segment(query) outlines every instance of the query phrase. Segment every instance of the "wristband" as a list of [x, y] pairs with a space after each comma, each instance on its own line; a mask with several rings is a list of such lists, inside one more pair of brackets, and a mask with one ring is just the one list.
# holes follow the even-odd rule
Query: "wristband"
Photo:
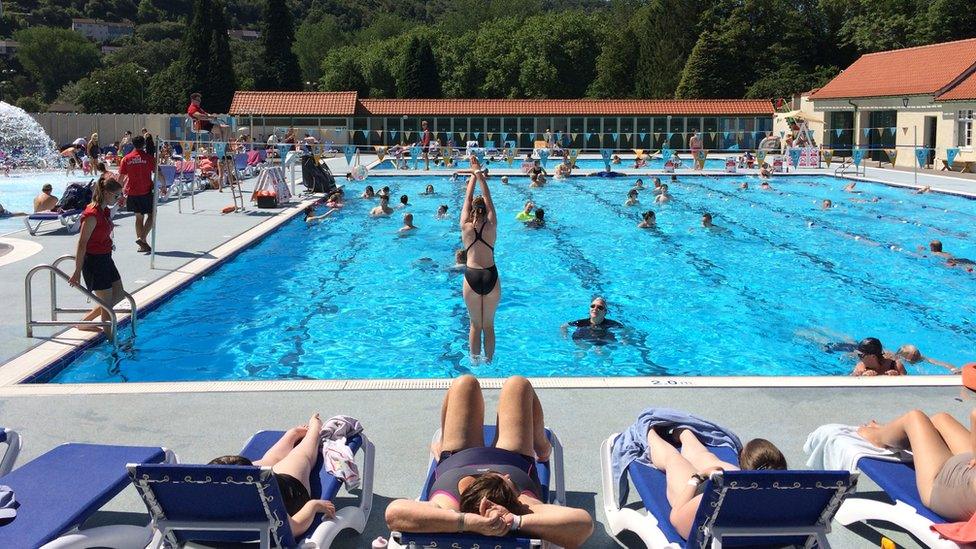
[[458, 530], [456, 530], [460, 533], [464, 532], [465, 521], [464, 518], [464, 513], [459, 511], [458, 514]]
[[510, 527], [510, 532], [517, 532], [521, 528], [522, 522], [522, 516], [518, 515], [513, 515], [513, 521]]

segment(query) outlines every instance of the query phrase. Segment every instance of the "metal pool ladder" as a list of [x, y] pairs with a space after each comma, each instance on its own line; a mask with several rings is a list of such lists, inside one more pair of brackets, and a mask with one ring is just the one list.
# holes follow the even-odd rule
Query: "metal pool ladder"
[[[123, 296], [129, 301], [130, 309], [114, 309], [101, 300], [92, 292], [80, 286], [75, 289], [108, 311], [109, 321], [93, 320], [88, 321], [78, 320], [58, 320], [58, 313], [86, 313], [90, 309], [66, 308], [59, 307], [57, 301], [57, 286], [56, 281], [58, 277], [67, 282], [71, 277], [58, 267], [63, 261], [74, 260], [74, 255], [65, 255], [58, 258], [51, 265], [38, 265], [27, 272], [25, 279], [26, 328], [26, 337], [33, 337], [33, 328], [37, 326], [74, 326], [81, 325], [111, 328], [111, 341], [113, 346], [117, 346], [117, 313], [129, 313], [133, 338], [136, 333], [137, 309], [134, 299], [128, 292], [123, 291]], [[32, 280], [34, 275], [43, 271], [48, 271], [50, 278], [50, 294], [51, 298], [50, 309], [51, 320], [33, 320], [32, 299]]]
[[854, 168], [853, 173], [856, 176], [860, 175], [862, 176], [866, 174], [863, 172], [859, 173], [859, 168], [853, 161], [849, 159], [845, 159], [834, 171], [834, 175], [839, 177], [843, 177], [849, 174], [848, 169], [852, 167]]

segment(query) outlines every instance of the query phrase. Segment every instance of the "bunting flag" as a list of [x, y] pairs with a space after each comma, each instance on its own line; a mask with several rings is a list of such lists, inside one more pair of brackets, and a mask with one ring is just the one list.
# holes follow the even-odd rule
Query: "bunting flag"
[[761, 149], [757, 151], [756, 156], [757, 162], [760, 166], [763, 164], [767, 155], [767, 150]]
[[916, 148], [915, 153], [916, 159], [920, 167], [925, 167], [928, 162], [928, 148]]
[[801, 148], [790, 148], [788, 151], [791, 162], [796, 169], [799, 165], [800, 159], [802, 152]]
[[[344, 154], [347, 164], [351, 164], [352, 158], [356, 151], [355, 145], [349, 144], [343, 146]], [[281, 149], [282, 145], [279, 145], [279, 152]]]
[[863, 148], [855, 148], [852, 152], [852, 160], [855, 166], [859, 166], [864, 157], [865, 151]]
[[398, 131], [396, 130], [390, 130], [389, 133], [391, 142], [395, 142]]
[[[723, 133], [723, 137], [724, 139], [728, 139], [730, 135], [731, 132], [727, 131], [724, 131]], [[782, 135], [782, 132], [781, 133]]]
[[607, 171], [611, 171], [610, 168], [610, 163], [612, 155], [612, 149], [602, 148], [600, 152]]
[[886, 128], [876, 128], [879, 138], [882, 137], [884, 131], [886, 131]]
[[405, 131], [404, 134], [405, 139], [409, 142], [413, 133], [412, 131]]
[[384, 160], [387, 149], [387, 147], [383, 146], [374, 146], [377, 158], [381, 162]]
[[665, 145], [661, 150], [661, 154], [663, 162], [667, 163], [671, 158], [673, 154], [673, 150], [669, 146]]
[[557, 142], [561, 142], [562, 140], [562, 138], [563, 132], [559, 131], [557, 131], [556, 136]]
[[708, 134], [713, 141], [715, 140], [717, 136], [717, 132], [709, 132], [709, 134]]
[[421, 156], [421, 147], [417, 145], [413, 145], [409, 148], [411, 159], [413, 164], [413, 168], [416, 169], [418, 168], [418, 164]]
[[738, 143], [735, 143], [733, 144], [727, 148], [727, 150], [732, 151], [736, 151], [740, 150], [740, 147]]
[[897, 157], [897, 149], [886, 149], [885, 151], [888, 157], [891, 164], [894, 165]]
[[669, 132], [668, 131], [667, 136], [668, 141], [670, 141], [674, 135], [674, 132]]
[[959, 152], [959, 148], [955, 147], [946, 149], [947, 161], [950, 167], [951, 167], [955, 159]]
[[646, 138], [647, 134], [646, 132], [640, 132], [642, 133], [638, 133], [639, 138], [642, 143], [645, 138]]
[[541, 162], [543, 168], [546, 168], [549, 157], [549, 149], [539, 149], [539, 158]]
[[503, 146], [507, 149], [514, 149], [516, 146], [516, 141], [506, 140]]
[[571, 138], [574, 143], [577, 140], [579, 133], [571, 133]]
[[379, 130], [374, 130], [377, 136], [377, 137], [381, 139], [383, 135], [383, 130], [381, 130], [377, 129]]
[[366, 139], [368, 134], [368, 131], [366, 130], [358, 130], [361, 135], [362, 135], [363, 139]]
[[652, 146], [656, 143], [660, 135], [660, 133], [656, 132], [654, 133], [652, 133]]
[[222, 159], [225, 155], [227, 147], [227, 142], [216, 142], [214, 145], [215, 153], [218, 159]]
[[571, 149], [569, 152], [570, 163], [575, 164], [576, 161], [580, 152], [579, 149]]
[[479, 148], [474, 149], [474, 153], [479, 163], [482, 167], [486, 164], [484, 164], [484, 160], [485, 154], [484, 149], [479, 147]]
[[512, 166], [514, 161], [514, 157], [512, 153], [510, 151], [506, 151], [504, 158], [506, 162], [510, 168]]
[[475, 140], [479, 140], [480, 138], [481, 132], [473, 132], [473, 137], [474, 135]]
[[863, 128], [862, 132], [864, 136], [864, 137], [868, 137], [870, 133], [871, 128]]
[[593, 134], [589, 132], [586, 132], [585, 135], [585, 139], [587, 143], [588, 143]]
[[828, 167], [831, 163], [834, 152], [832, 149], [825, 149], [823, 150], [822, 151], [822, 156], [824, 161], [827, 165]]
[[[486, 133], [486, 140], [493, 140], [494, 134], [495, 133]], [[487, 144], [490, 141], [486, 141]], [[487, 145], [486, 146], [487, 148]]]
[[623, 135], [625, 143], [626, 142], [630, 142], [632, 134], [628, 133], [624, 133]]
[[463, 143], [466, 139], [466, 133], [462, 133], [460, 132], [456, 134], [459, 136], [459, 142]]
[[834, 131], [836, 136], [839, 138], [844, 130], [841, 128], [836, 128]]

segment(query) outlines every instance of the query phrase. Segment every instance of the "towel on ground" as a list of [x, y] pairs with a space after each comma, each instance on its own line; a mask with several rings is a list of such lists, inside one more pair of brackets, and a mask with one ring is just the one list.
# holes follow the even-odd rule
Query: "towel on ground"
[[942, 537], [960, 544], [970, 544], [976, 542], [976, 514], [967, 521], [963, 522], [936, 524], [931, 525], [930, 528], [942, 536]]
[[839, 424], [826, 424], [815, 429], [807, 438], [803, 448], [804, 452], [810, 455], [805, 465], [811, 469], [828, 470], [846, 470], [852, 472], [856, 472], [858, 460], [863, 457], [867, 457], [891, 461], [911, 461], [911, 454], [876, 447], [857, 433], [857, 427]]
[[340, 415], [332, 417], [325, 421], [321, 432], [323, 442], [327, 440], [336, 440], [340, 438], [348, 439], [362, 432], [363, 428], [359, 420], [350, 416]]
[[648, 408], [639, 415], [635, 423], [617, 437], [613, 444], [611, 455], [613, 476], [618, 485], [619, 503], [622, 506], [626, 504], [629, 490], [629, 484], [624, 474], [631, 463], [635, 460], [649, 466], [653, 466], [648, 455], [647, 431], [653, 427], [670, 425], [688, 428], [707, 446], [727, 446], [738, 453], [742, 447], [740, 440], [734, 433], [716, 424], [688, 413], [668, 408]]

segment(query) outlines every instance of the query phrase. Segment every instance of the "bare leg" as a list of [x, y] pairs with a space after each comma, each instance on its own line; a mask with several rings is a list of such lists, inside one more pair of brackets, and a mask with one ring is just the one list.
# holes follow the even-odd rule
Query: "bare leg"
[[463, 297], [467, 307], [470, 321], [469, 334], [469, 351], [472, 358], [481, 354], [481, 337], [482, 329], [481, 318], [483, 296], [471, 289], [466, 279], [463, 282]]
[[[111, 289], [99, 290], [94, 290], [93, 293], [101, 300], [113, 307], [117, 301], [114, 295], [114, 288], [117, 283], [121, 289], [121, 282], [116, 282]], [[111, 319], [108, 313], [102, 306], [95, 306], [82, 320], [89, 321], [98, 318], [104, 322], [107, 322]], [[111, 337], [111, 328], [103, 328], [95, 326], [78, 326], [77, 328], [84, 331], [91, 331], [93, 332], [104, 331], [108, 337]]]
[[285, 458], [304, 437], [308, 431], [308, 427], [304, 425], [290, 429], [270, 448], [265, 453], [262, 458], [254, 463], [259, 466], [273, 466]]
[[520, 376], [511, 376], [503, 385], [499, 399], [497, 422], [498, 432], [495, 446], [513, 452], [529, 456], [535, 456], [542, 460], [547, 460], [551, 451], [551, 446], [545, 434], [543, 410], [537, 395], [527, 378]]
[[321, 440], [322, 422], [317, 413], [310, 418], [307, 431], [299, 443], [283, 458], [272, 466], [273, 472], [281, 474], [286, 474], [298, 479], [311, 494], [311, 488], [309, 479], [311, 471], [319, 457]]
[[687, 429], [682, 429], [679, 435], [682, 445], [680, 453], [695, 467], [698, 472], [707, 473], [718, 469], [727, 470], [738, 470], [738, 467], [720, 459], [703, 445], [694, 433]]
[[923, 503], [928, 507], [935, 477], [948, 459], [952, 457], [952, 453], [938, 430], [928, 416], [919, 410], [913, 410], [889, 423], [875, 426], [867, 425], [858, 429], [858, 433], [871, 443], [882, 448], [911, 449], [914, 455], [917, 487]]
[[456, 451], [468, 448], [485, 446], [483, 433], [484, 419], [484, 402], [480, 385], [475, 377], [466, 375], [455, 379], [446, 394], [442, 405], [441, 420], [441, 436], [440, 447], [433, 449], [436, 455], [444, 451]]
[[957, 455], [972, 451], [971, 433], [965, 426], [948, 413], [942, 412], [931, 417], [932, 422], [946, 443], [953, 455]]
[[667, 495], [668, 501], [672, 508], [670, 519], [673, 525], [680, 535], [686, 539], [689, 535], [694, 517], [701, 500], [701, 496], [695, 496], [696, 487], [688, 484], [689, 479], [697, 472], [692, 464], [679, 453], [677, 449], [658, 435], [654, 430], [650, 429], [647, 435], [649, 449], [652, 461], [655, 467], [665, 472], [667, 481]]
[[488, 362], [492, 361], [495, 350], [495, 338], [494, 321], [495, 315], [500, 299], [501, 285], [499, 279], [493, 289], [488, 295], [483, 296], [481, 320], [484, 342], [485, 355]]

